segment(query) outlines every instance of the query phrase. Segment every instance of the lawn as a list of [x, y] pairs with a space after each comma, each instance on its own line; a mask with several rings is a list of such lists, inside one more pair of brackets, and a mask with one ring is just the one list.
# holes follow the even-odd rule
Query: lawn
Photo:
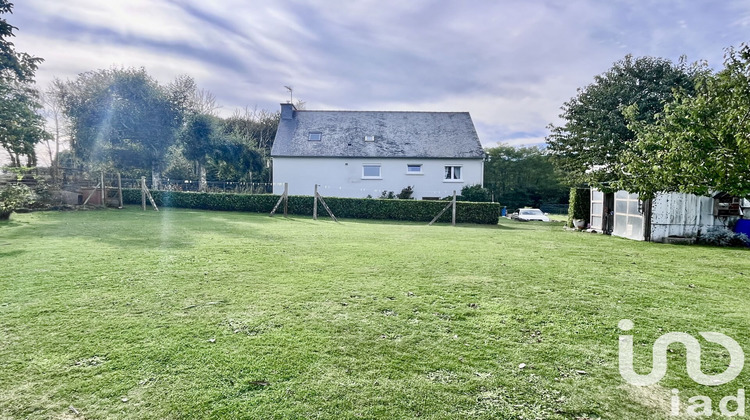
[[[722, 331], [750, 351], [750, 251], [644, 243], [592, 234], [564, 231], [559, 223], [520, 223], [502, 219], [499, 226], [455, 226], [345, 220], [341, 223], [238, 213], [174, 210], [142, 212], [134, 209], [18, 214], [0, 227], [0, 418], [419, 418], [669, 419], [671, 389], [678, 388], [685, 407], [690, 396], [705, 395], [713, 399], [715, 411], [722, 396], [734, 394], [750, 379], [746, 369], [734, 382], [718, 387], [700, 386], [687, 377], [684, 346], [672, 346], [668, 374], [659, 384], [643, 389], [626, 383], [618, 373], [618, 320], [633, 319], [637, 371], [650, 371], [651, 345], [664, 332]], [[720, 346], [702, 341], [704, 371], [718, 373], [727, 368], [729, 356]]]

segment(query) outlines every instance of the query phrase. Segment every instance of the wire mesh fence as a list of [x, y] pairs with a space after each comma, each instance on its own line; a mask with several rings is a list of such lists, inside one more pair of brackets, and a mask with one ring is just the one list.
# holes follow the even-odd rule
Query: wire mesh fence
[[[234, 193], [257, 194], [267, 194], [272, 193], [273, 187], [272, 183], [237, 181], [206, 181], [206, 192], [219, 192]], [[154, 188], [151, 178], [147, 176], [146, 181], [147, 187], [150, 189], [172, 191], [189, 191], [196, 192], [200, 190], [200, 182], [197, 180], [173, 179], [161, 179], [161, 185]], [[122, 188], [140, 188], [141, 183], [141, 179], [132, 179], [122, 178]]]
[[541, 204], [540, 208], [543, 212], [553, 214], [568, 214], [569, 204]]

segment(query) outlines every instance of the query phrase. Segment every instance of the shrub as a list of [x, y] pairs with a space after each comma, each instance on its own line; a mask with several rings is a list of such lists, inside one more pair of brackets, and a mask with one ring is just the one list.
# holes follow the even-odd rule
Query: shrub
[[707, 245], [729, 247], [741, 247], [750, 245], [750, 240], [746, 234], [742, 233], [735, 233], [728, 229], [721, 227], [715, 227], [707, 230], [705, 234], [697, 236], [695, 243]]
[[399, 199], [411, 199], [412, 197], [413, 192], [413, 188], [412, 186], [408, 186], [404, 188], [403, 188], [400, 193], [395, 196]]
[[25, 206], [33, 202], [33, 193], [26, 185], [20, 184], [10, 184], [0, 188], [0, 220], [8, 220], [12, 212]]
[[[444, 201], [410, 200], [375, 200], [371, 199], [326, 197], [325, 201], [337, 218], [380, 219], [429, 222], [448, 204]], [[251, 195], [247, 194], [209, 193], [165, 191], [152, 191], [152, 195], [157, 205], [167, 207], [230, 211], [240, 211], [269, 213], [281, 196], [266, 194]], [[457, 223], [498, 224], [501, 207], [496, 203], [484, 203], [458, 202], [457, 207]], [[296, 215], [312, 215], [314, 199], [310, 196], [289, 196], [288, 213]], [[139, 189], [123, 189], [123, 201], [128, 204], [140, 204], [141, 194]], [[443, 213], [438, 222], [451, 222], [451, 211]], [[324, 217], [325, 211], [319, 207], [319, 215]]]
[[491, 202], [491, 194], [489, 190], [485, 188], [478, 184], [474, 185], [464, 186], [461, 191], [461, 197], [462, 201], [481, 202]]
[[573, 219], [582, 219], [588, 222], [590, 218], [590, 190], [583, 188], [571, 188], [570, 193], [568, 217], [568, 227], [573, 227]]

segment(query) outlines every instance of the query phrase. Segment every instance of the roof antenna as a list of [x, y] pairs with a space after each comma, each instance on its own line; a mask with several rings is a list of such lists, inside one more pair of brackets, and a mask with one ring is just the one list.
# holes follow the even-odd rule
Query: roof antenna
[[293, 88], [285, 85], [284, 87], [290, 92], [290, 99], [288, 103], [292, 104], [293, 102]]

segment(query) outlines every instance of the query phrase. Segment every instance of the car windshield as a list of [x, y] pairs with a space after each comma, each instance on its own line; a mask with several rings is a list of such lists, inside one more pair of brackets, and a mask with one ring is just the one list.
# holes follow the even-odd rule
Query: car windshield
[[520, 211], [521, 216], [522, 215], [543, 215], [543, 213], [541, 210], [535, 209], [524, 209]]

